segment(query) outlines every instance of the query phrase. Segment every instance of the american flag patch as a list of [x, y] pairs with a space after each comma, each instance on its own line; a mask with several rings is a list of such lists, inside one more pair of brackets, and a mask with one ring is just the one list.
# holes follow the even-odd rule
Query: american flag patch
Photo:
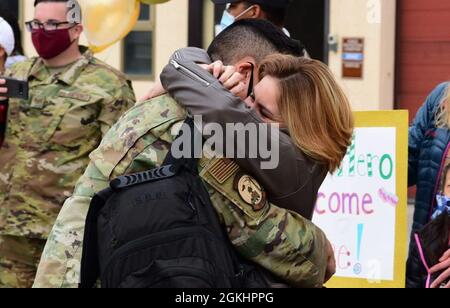
[[208, 170], [208, 171], [212, 176], [219, 184], [223, 184], [224, 183], [233, 175], [239, 170], [239, 166], [233, 161], [228, 159], [220, 159], [215, 162], [212, 165]]

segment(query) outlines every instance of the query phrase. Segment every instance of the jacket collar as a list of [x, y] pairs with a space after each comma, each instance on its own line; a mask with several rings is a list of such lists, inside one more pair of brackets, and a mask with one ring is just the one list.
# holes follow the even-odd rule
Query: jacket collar
[[[66, 68], [66, 70], [61, 73], [56, 74], [52, 79], [56, 79], [70, 86], [75, 82], [78, 77], [85, 68], [93, 59], [93, 55], [91, 51], [86, 47], [80, 45], [80, 51], [82, 55], [79, 59]], [[46, 67], [42, 58], [37, 58], [30, 71], [29, 78], [34, 78], [39, 81], [44, 82], [50, 77], [52, 77], [48, 68]]]

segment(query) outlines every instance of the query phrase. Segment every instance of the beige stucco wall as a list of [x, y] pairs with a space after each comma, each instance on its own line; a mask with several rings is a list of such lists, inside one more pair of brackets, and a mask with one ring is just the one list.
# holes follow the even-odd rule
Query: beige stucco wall
[[[339, 39], [339, 53], [330, 51], [329, 62], [331, 68], [348, 94], [355, 110], [380, 110], [393, 109], [394, 103], [395, 42], [396, 16], [396, 0], [331, 0], [330, 19], [330, 33]], [[364, 79], [342, 78], [342, 41], [343, 37], [363, 37], [365, 41]]]
[[214, 20], [214, 4], [212, 1], [208, 0], [204, 0], [204, 6], [203, 19], [204, 23], [203, 28], [204, 26], [203, 33], [203, 48], [207, 48], [213, 40], [214, 38], [214, 31], [215, 27]]
[[[155, 13], [154, 54], [155, 76], [158, 76], [166, 64], [172, 53], [177, 49], [186, 46], [188, 41], [188, 1], [184, 0], [173, 0], [166, 3], [155, 6]], [[95, 55], [100, 59], [108, 63], [117, 69], [122, 70], [121, 65], [122, 52], [121, 49], [121, 43], [117, 43], [103, 52]], [[22, 11], [23, 21], [29, 20], [33, 19], [34, 8], [33, 7], [33, 1], [29, 0], [22, 0]], [[143, 96], [151, 87], [153, 81], [132, 81], [138, 98]], [[29, 56], [37, 55], [36, 54], [32, 45], [30, 35], [25, 32], [24, 43], [25, 52]], [[82, 43], [86, 44], [85, 39]]]

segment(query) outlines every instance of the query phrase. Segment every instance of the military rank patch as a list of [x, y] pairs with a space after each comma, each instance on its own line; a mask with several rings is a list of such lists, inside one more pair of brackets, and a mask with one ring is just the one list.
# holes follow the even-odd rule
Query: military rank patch
[[242, 199], [244, 201], [248, 204], [251, 205], [254, 211], [258, 211], [262, 210], [265, 206], [267, 202], [266, 193], [258, 182], [252, 177], [241, 172], [240, 172], [235, 176], [233, 188], [234, 188]]
[[86, 102], [90, 101], [91, 97], [90, 95], [84, 93], [72, 92], [64, 90], [60, 90], [58, 93], [59, 98], [60, 97], [74, 99]]
[[210, 168], [208, 168], [208, 171], [212, 176], [219, 184], [223, 184], [224, 183], [234, 174], [239, 170], [239, 166], [233, 161], [228, 159], [218, 159], [218, 160], [214, 162]]

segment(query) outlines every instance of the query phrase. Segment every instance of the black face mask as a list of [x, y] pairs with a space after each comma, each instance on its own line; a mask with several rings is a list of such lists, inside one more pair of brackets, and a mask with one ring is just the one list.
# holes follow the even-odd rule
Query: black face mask
[[252, 94], [254, 90], [254, 70], [255, 68], [253, 63], [248, 62], [251, 66], [251, 75], [249, 83], [248, 94], [247, 92], [247, 97], [250, 97]]

